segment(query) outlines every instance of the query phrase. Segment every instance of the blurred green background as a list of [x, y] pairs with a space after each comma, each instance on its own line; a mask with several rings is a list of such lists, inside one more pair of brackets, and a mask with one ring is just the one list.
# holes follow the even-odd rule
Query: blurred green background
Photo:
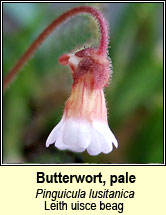
[[[87, 152], [81, 153], [73, 153], [69, 151], [61, 151], [57, 149], [52, 145], [48, 148], [45, 147], [45, 142], [51, 130], [60, 120], [63, 112], [64, 104], [71, 92], [72, 80], [71, 74], [68, 68], [58, 64], [58, 57], [77, 48], [90, 45], [97, 46], [99, 37], [97, 24], [89, 15], [79, 16], [62, 25], [58, 30], [49, 37], [30, 61], [26, 64], [17, 77], [3, 95], [3, 163], [142, 163], [163, 163], [163, 7], [162, 3], [90, 3], [89, 5], [94, 6], [102, 11], [109, 22], [110, 26], [110, 42], [109, 54], [113, 63], [113, 76], [110, 85], [106, 88], [105, 92], [109, 114], [109, 125], [117, 138], [119, 143], [119, 148], [114, 150], [109, 155], [101, 154], [97, 156], [90, 156]], [[39, 34], [50, 22], [61, 14], [69, 9], [79, 5], [86, 5], [79, 3], [3, 3], [3, 76], [7, 73], [32, 42]]]

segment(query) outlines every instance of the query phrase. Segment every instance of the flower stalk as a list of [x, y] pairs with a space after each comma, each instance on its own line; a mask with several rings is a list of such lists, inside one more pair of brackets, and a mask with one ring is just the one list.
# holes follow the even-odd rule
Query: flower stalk
[[53, 21], [37, 38], [31, 45], [18, 61], [10, 71], [4, 79], [3, 84], [3, 89], [5, 90], [20, 70], [25, 64], [34, 54], [38, 49], [40, 46], [47, 38], [52, 32], [56, 30], [56, 28], [60, 26], [65, 21], [69, 19], [78, 14], [87, 13], [93, 16], [98, 22], [100, 29], [101, 35], [100, 44], [99, 42], [98, 52], [102, 55], [106, 54], [108, 43], [108, 33], [107, 22], [103, 16], [99, 11], [94, 8], [87, 6], [81, 6], [72, 9], [64, 13]]

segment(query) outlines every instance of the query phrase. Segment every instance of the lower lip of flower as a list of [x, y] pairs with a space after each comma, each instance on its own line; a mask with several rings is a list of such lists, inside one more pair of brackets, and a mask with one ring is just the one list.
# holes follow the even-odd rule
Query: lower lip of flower
[[85, 120], [85, 121], [81, 120], [77, 118], [66, 118], [63, 116], [61, 120], [57, 126], [53, 129], [48, 138], [46, 144], [47, 148], [51, 144], [55, 143], [55, 147], [56, 147], [61, 150], [69, 150], [75, 152], [82, 152], [86, 150], [87, 148], [87, 152], [91, 155], [94, 156], [99, 154], [103, 152], [103, 153], [107, 154], [111, 152], [113, 149], [113, 145], [118, 148], [118, 144], [116, 139], [107, 124], [100, 121], [94, 121], [91, 123]]

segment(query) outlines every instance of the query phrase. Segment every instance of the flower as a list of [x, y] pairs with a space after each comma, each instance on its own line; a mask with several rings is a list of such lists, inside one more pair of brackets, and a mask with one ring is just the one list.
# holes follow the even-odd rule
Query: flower
[[74, 152], [82, 152], [87, 149], [88, 153], [91, 155], [97, 155], [102, 152], [107, 154], [113, 150], [113, 146], [118, 147], [117, 141], [115, 137], [111, 131], [108, 125], [107, 116], [107, 112], [104, 94], [103, 89], [108, 83], [110, 75], [110, 63], [106, 55], [102, 55], [98, 53], [96, 49], [90, 48], [86, 48], [80, 51], [79, 51], [74, 54], [63, 55], [58, 61], [63, 65], [69, 65], [72, 71], [73, 78], [74, 82], [73, 83], [71, 96], [69, 98], [66, 103], [63, 115], [61, 120], [58, 124], [52, 131], [47, 139], [46, 144], [47, 148], [51, 144], [55, 144], [56, 147], [61, 150], [70, 150]]

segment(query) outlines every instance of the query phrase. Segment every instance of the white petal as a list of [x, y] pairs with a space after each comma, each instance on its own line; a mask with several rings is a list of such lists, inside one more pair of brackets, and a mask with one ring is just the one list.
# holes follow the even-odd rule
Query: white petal
[[108, 124], [102, 122], [96, 121], [95, 120], [92, 124], [95, 129], [101, 134], [103, 135], [107, 143], [111, 144], [110, 145], [114, 144], [116, 148], [118, 147], [118, 143], [114, 135], [110, 129], [108, 125]]
[[77, 67], [81, 59], [82, 58], [78, 57], [74, 54], [70, 54], [69, 57], [70, 55], [69, 62], [69, 63], [73, 64], [76, 68]]
[[63, 135], [62, 139], [65, 146], [66, 145], [68, 148], [69, 149], [76, 152], [81, 152], [85, 150], [90, 143], [90, 132], [89, 130], [90, 126], [88, 123], [84, 123], [83, 121], [71, 118], [66, 120], [63, 131]]
[[58, 149], [63, 150], [65, 150], [69, 148], [67, 146], [63, 144], [62, 138], [63, 134], [63, 127], [61, 131], [62, 132], [60, 132], [58, 137], [55, 143], [55, 145]]
[[57, 139], [58, 138], [60, 131], [61, 133], [61, 128], [63, 127], [64, 123], [64, 118], [62, 117], [61, 121], [56, 125], [49, 135], [46, 142], [46, 147], [49, 147], [49, 145], [54, 143]]
[[90, 155], [97, 155], [103, 151], [103, 146], [105, 145], [105, 141], [103, 137], [97, 132], [93, 129], [92, 128], [91, 135], [91, 140], [90, 144], [87, 149], [87, 150]]

